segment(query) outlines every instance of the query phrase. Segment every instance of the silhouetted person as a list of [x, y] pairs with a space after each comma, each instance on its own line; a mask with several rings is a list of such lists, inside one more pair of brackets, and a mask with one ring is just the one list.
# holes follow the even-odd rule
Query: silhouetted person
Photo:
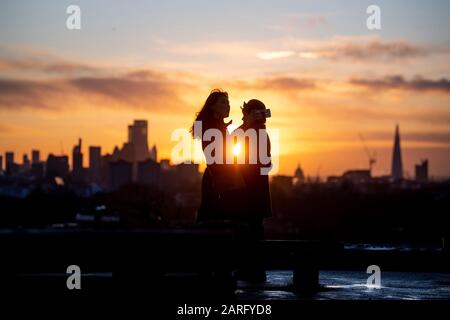
[[[221, 163], [208, 163], [203, 175], [201, 193], [201, 204], [197, 214], [197, 222], [217, 221], [222, 222], [229, 219], [228, 212], [230, 208], [229, 200], [230, 190], [235, 189], [236, 175], [239, 174], [236, 167], [226, 163], [226, 138], [228, 134], [227, 127], [231, 122], [225, 123], [223, 119], [229, 116], [230, 107], [227, 93], [219, 90], [213, 90], [205, 101], [204, 105], [196, 117], [196, 122], [201, 121], [201, 131], [195, 130], [195, 122], [192, 128], [193, 138], [200, 138], [202, 142], [202, 147], [204, 151], [207, 146], [213, 142], [204, 139], [204, 133], [209, 129], [218, 129], [222, 135], [222, 142], [223, 144], [222, 155], [216, 155], [221, 159]], [[216, 156], [215, 152], [212, 156]], [[207, 154], [204, 155], [208, 158]]]
[[[250, 143], [249, 139], [246, 139], [244, 145], [245, 159], [245, 163], [239, 165], [239, 170], [243, 178], [245, 185], [245, 191], [240, 198], [238, 195], [239, 206], [243, 209], [239, 221], [245, 227], [244, 232], [244, 237], [248, 246], [244, 257], [243, 266], [239, 273], [238, 277], [244, 280], [253, 281], [265, 281], [266, 277], [265, 272], [259, 260], [259, 248], [258, 244], [264, 239], [264, 233], [263, 220], [272, 215], [268, 172], [271, 166], [271, 153], [270, 140], [266, 130], [266, 117], [264, 114], [265, 106], [260, 100], [252, 99], [248, 103], [244, 103], [242, 110], [243, 114], [243, 124], [238, 128], [244, 131], [251, 129], [255, 130], [257, 139], [254, 143]], [[265, 144], [266, 150], [259, 150], [261, 139], [266, 139]], [[256, 156], [256, 163], [251, 163], [249, 155], [253, 152]], [[264, 151], [267, 158], [262, 160], [260, 151]], [[256, 151], [251, 149], [256, 147]]]

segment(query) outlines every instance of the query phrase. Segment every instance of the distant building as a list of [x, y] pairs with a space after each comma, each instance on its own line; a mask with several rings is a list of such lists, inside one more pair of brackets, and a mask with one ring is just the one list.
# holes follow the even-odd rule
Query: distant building
[[111, 176], [110, 171], [110, 163], [116, 161], [118, 161], [110, 154], [106, 154], [101, 157], [101, 167], [100, 180], [100, 184], [102, 187], [106, 187], [106, 188], [111, 186], [111, 182], [110, 180]]
[[420, 164], [416, 164], [415, 167], [415, 180], [418, 182], [427, 182], [428, 180], [428, 160], [422, 160]]
[[136, 161], [136, 156], [135, 147], [133, 143], [124, 143], [124, 144], [121, 150], [119, 151], [118, 158], [129, 162], [135, 163]]
[[192, 184], [198, 182], [200, 178], [199, 169], [199, 165], [197, 164], [191, 163], [185, 164], [187, 163], [181, 163], [183, 164], [178, 164], [176, 167], [176, 175], [179, 183], [182, 184]]
[[371, 170], [369, 169], [360, 169], [362, 170], [356, 169], [358, 170], [351, 170], [345, 171], [343, 175], [341, 176], [331, 176], [327, 177], [327, 183], [337, 183], [350, 182], [356, 184], [374, 182], [374, 180], [371, 175]]
[[132, 182], [133, 164], [124, 160], [119, 160], [109, 163], [110, 183], [110, 188], [117, 189], [124, 185], [128, 184]]
[[156, 145], [153, 145], [153, 146], [150, 153], [150, 159], [151, 159], [156, 162], [157, 162], [157, 149]]
[[31, 168], [31, 164], [27, 154], [24, 154], [23, 157], [21, 169], [22, 172], [28, 172]]
[[40, 179], [44, 177], [45, 170], [45, 166], [43, 162], [39, 162], [35, 163], [32, 163], [31, 166], [31, 175], [38, 179]]
[[81, 178], [84, 172], [83, 171], [83, 154], [81, 151], [82, 146], [82, 142], [81, 137], [78, 141], [78, 145], [74, 146], [72, 154], [72, 169], [74, 177]]
[[67, 176], [69, 172], [69, 161], [68, 156], [56, 156], [52, 154], [49, 154], [46, 165], [46, 177], [50, 179], [52, 179], [56, 177], [60, 177], [63, 178]]
[[32, 150], [32, 164], [40, 163], [40, 151], [38, 150]]
[[14, 152], [6, 152], [5, 155], [5, 170], [7, 174], [8, 175], [12, 175], [14, 170]]
[[0, 155], [0, 172], [3, 171], [3, 156]]
[[153, 160], [149, 159], [138, 163], [138, 171], [137, 178], [138, 182], [155, 186], [160, 187], [161, 179], [161, 165]]
[[294, 177], [293, 181], [294, 185], [298, 185], [303, 183], [305, 182], [305, 178], [304, 173], [299, 163], [296, 169], [294, 175]]
[[169, 159], [163, 159], [160, 161], [161, 167], [161, 169], [164, 170], [169, 170], [171, 168], [170, 161]]
[[343, 173], [342, 178], [344, 181], [348, 181], [354, 183], [366, 183], [371, 181], [371, 170], [350, 170]]
[[397, 124], [395, 132], [394, 144], [392, 161], [391, 176], [393, 180], [397, 181], [403, 179], [403, 172], [402, 157], [401, 153], [400, 138], [399, 127]]
[[150, 157], [148, 143], [148, 124], [146, 120], [135, 120], [133, 125], [128, 125], [128, 143], [134, 145], [134, 154], [135, 158], [134, 161], [137, 162], [145, 160]]
[[101, 152], [101, 147], [99, 146], [90, 146], [89, 149], [89, 176], [91, 181], [99, 183], [101, 176], [102, 159]]
[[176, 187], [179, 182], [178, 175], [177, 177], [176, 167], [170, 164], [170, 160], [166, 159], [162, 159], [160, 162], [161, 170], [161, 187], [164, 189], [171, 189]]

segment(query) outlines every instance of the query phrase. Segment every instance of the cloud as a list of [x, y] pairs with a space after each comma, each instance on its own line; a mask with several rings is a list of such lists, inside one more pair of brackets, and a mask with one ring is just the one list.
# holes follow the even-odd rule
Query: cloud
[[154, 111], [163, 111], [169, 108], [176, 109], [186, 105], [182, 98], [182, 91], [191, 91], [190, 85], [172, 80], [154, 71], [152, 78], [140, 78], [135, 75], [126, 74], [114, 77], [80, 77], [51, 80], [32, 80], [0, 79], [0, 109], [21, 109], [25, 108], [55, 110], [86, 105], [93, 105], [108, 108], [131, 108], [146, 109]]
[[211, 55], [243, 58], [252, 56], [262, 60], [272, 60], [284, 58], [319, 58], [331, 60], [345, 60], [362, 62], [365, 61], [396, 61], [427, 56], [433, 53], [443, 53], [441, 49], [417, 45], [404, 40], [397, 40], [387, 41], [379, 39], [375, 37], [351, 37], [349, 38], [336, 38], [320, 41], [301, 41], [297, 39], [288, 38], [274, 39], [263, 42], [211, 42], [170, 45], [166, 44], [163, 49], [169, 53], [181, 55], [195, 56], [198, 55], [210, 56]]
[[368, 88], [376, 90], [383, 90], [398, 89], [416, 91], [438, 91], [446, 93], [450, 93], [450, 81], [445, 78], [438, 80], [434, 80], [426, 79], [420, 76], [415, 77], [411, 80], [405, 80], [403, 76], [397, 75], [392, 76], [388, 76], [381, 79], [372, 79], [354, 78], [350, 80], [351, 84]]
[[109, 77], [103, 78], [86, 77], [69, 80], [69, 82], [79, 90], [86, 93], [104, 97], [124, 104], [143, 107], [150, 106], [155, 103], [158, 104], [172, 96], [172, 100], [177, 100], [175, 85], [166, 81], [150, 80], [139, 80], [122, 77]]
[[[320, 59], [335, 60], [347, 60], [353, 62], [378, 61], [397, 61], [426, 56], [432, 53], [440, 53], [436, 48], [427, 48], [412, 44], [406, 41], [399, 40], [395, 41], [384, 41], [373, 37], [367, 38], [340, 38], [323, 41], [316, 41], [308, 42], [289, 39], [282, 42], [271, 44], [272, 50], [261, 50], [255, 54], [257, 58], [265, 60], [270, 60], [282, 58]], [[277, 50], [277, 48], [284, 48], [284, 50]]]
[[339, 41], [329, 46], [325, 46], [314, 51], [318, 56], [331, 59], [347, 59], [359, 61], [379, 59], [386, 60], [394, 60], [419, 57], [424, 56], [427, 52], [422, 48], [404, 41], [383, 41], [375, 39], [374, 40], [364, 41]]
[[54, 107], [48, 99], [61, 95], [66, 89], [64, 82], [58, 81], [54, 81], [50, 82], [46, 81], [19, 80], [7, 79], [0, 79], [0, 109], [20, 108], [24, 108], [53, 109]]
[[63, 61], [55, 61], [57, 62], [50, 61], [31, 59], [8, 59], [0, 58], [0, 70], [5, 71], [40, 71], [46, 73], [71, 74], [79, 73], [92, 72], [98, 71], [98, 68], [86, 64]]
[[271, 52], [261, 52], [256, 55], [259, 59], [266, 60], [270, 60], [284, 58], [289, 57], [295, 55], [295, 52], [291, 51], [273, 51]]

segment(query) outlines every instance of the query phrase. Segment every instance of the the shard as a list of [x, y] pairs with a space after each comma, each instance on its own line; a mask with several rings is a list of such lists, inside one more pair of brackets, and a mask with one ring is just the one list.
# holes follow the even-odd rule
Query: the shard
[[399, 127], [397, 124], [396, 128], [394, 141], [393, 156], [392, 160], [391, 177], [395, 180], [399, 180], [403, 179], [403, 172], [402, 157], [401, 153], [400, 138]]

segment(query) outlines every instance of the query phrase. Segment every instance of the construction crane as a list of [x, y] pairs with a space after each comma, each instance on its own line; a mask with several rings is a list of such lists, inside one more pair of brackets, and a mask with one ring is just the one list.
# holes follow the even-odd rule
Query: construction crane
[[360, 140], [361, 140], [366, 154], [368, 158], [369, 162], [369, 168], [370, 172], [372, 172], [372, 168], [375, 164], [376, 162], [376, 152], [370, 152], [367, 146], [364, 138], [362, 134], [360, 132], [359, 134]]

